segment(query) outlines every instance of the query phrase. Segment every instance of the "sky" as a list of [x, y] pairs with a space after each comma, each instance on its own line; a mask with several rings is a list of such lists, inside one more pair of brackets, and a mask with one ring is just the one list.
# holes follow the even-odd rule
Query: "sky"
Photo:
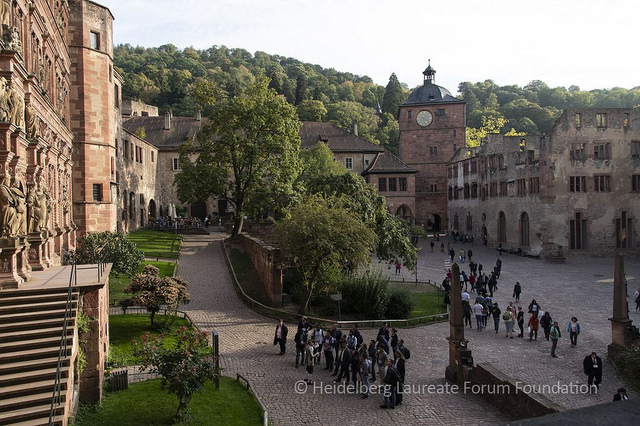
[[224, 45], [230, 48], [242, 48], [252, 53], [259, 51], [297, 59], [304, 62], [372, 78], [375, 83], [386, 86], [392, 73], [410, 88], [420, 85], [429, 59], [436, 72], [436, 83], [456, 95], [459, 83], [467, 81], [474, 83], [490, 79], [500, 86], [513, 85], [524, 86], [534, 80], [541, 80], [551, 87], [576, 85], [585, 90], [621, 87], [628, 89], [640, 86], [640, 56], [638, 52], [638, 18], [640, 14], [640, 1], [628, 0], [321, 0], [97, 0], [101, 4], [109, 8], [114, 16], [114, 44], [155, 47], [171, 43], [179, 48], [192, 47], [200, 49]]

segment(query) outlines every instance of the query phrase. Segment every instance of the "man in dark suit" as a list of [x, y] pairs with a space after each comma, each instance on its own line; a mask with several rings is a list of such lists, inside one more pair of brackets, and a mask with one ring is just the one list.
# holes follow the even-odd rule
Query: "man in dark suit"
[[280, 355], [284, 355], [286, 348], [286, 342], [288, 331], [288, 327], [284, 324], [282, 319], [280, 319], [275, 331], [274, 341], [274, 345], [279, 343], [280, 347]]
[[614, 394], [613, 399], [613, 401], [618, 401], [627, 400], [629, 399], [628, 396], [627, 392], [625, 388], [619, 388], [616, 394]]
[[602, 380], [602, 359], [598, 356], [597, 356], [596, 352], [592, 352], [591, 354], [586, 357], [583, 362], [583, 366], [584, 372], [588, 377], [588, 384], [591, 390], [593, 385], [597, 389]]
[[340, 382], [344, 376], [348, 382], [349, 378], [349, 368], [352, 362], [352, 357], [351, 352], [344, 342], [340, 344], [340, 348], [338, 361], [340, 366], [340, 371], [337, 377], [333, 382]]

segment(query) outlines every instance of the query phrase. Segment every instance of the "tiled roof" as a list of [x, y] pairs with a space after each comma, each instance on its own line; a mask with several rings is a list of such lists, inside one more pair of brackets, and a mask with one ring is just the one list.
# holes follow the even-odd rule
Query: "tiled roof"
[[385, 151], [382, 147], [353, 134], [331, 123], [323, 122], [303, 122], [300, 130], [301, 144], [301, 148], [311, 148], [320, 141], [324, 141], [332, 152], [368, 152], [372, 153]]
[[417, 170], [410, 167], [403, 162], [397, 157], [388, 151], [383, 151], [376, 159], [369, 169], [363, 172], [363, 175], [372, 174], [381, 174], [404, 173], [417, 173]]
[[203, 127], [207, 122], [205, 118], [199, 121], [192, 117], [172, 117], [170, 123], [170, 130], [164, 130], [165, 116], [136, 116], [123, 121], [123, 127], [128, 131], [134, 133], [140, 128], [144, 128], [146, 136], [145, 140], [154, 145], [160, 150], [175, 150], [188, 139], [194, 137]]
[[427, 82], [413, 91], [409, 96], [407, 100], [403, 105], [418, 104], [441, 103], [462, 103], [463, 101], [452, 96], [448, 90], [440, 86]]

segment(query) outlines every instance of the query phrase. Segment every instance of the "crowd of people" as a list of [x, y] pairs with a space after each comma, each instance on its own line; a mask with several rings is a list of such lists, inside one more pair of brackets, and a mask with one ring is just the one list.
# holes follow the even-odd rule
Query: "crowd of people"
[[[562, 327], [559, 321], [554, 319], [549, 311], [544, 311], [536, 299], [532, 299], [525, 310], [519, 303], [523, 288], [519, 281], [513, 286], [512, 301], [501, 309], [497, 301], [493, 301], [494, 295], [498, 290], [498, 284], [502, 268], [501, 250], [495, 264], [490, 272], [486, 273], [482, 264], [472, 261], [472, 251], [462, 249], [458, 252], [460, 264], [468, 260], [469, 273], [461, 268], [459, 278], [461, 289], [462, 308], [465, 327], [474, 328], [479, 332], [489, 328], [488, 324], [493, 325], [493, 330], [497, 335], [500, 331], [500, 323], [504, 324], [505, 338], [527, 338], [531, 342], [538, 341], [538, 332], [542, 330], [540, 338], [551, 343], [550, 354], [551, 358], [558, 358], [556, 353], [559, 341], [562, 337], [562, 332], [566, 330], [572, 348], [577, 348], [581, 327], [577, 317], [572, 315], [565, 323], [567, 327]], [[602, 381], [602, 371], [601, 360], [594, 351], [584, 359], [583, 370], [588, 379], [588, 385], [597, 389]], [[445, 292], [444, 303], [450, 305], [451, 297], [452, 272], [449, 268], [441, 285]], [[453, 262], [455, 252], [453, 247], [448, 246], [448, 254]], [[640, 288], [634, 296], [640, 309]]]
[[[345, 382], [364, 398], [370, 398], [373, 383], [382, 388], [380, 394], [384, 397], [380, 408], [393, 409], [403, 402], [402, 388], [405, 382], [406, 374], [405, 364], [412, 354], [399, 337], [396, 328], [390, 328], [386, 323], [379, 329], [375, 338], [366, 343], [356, 323], [347, 331], [341, 330], [337, 324], [330, 329], [323, 330], [319, 325], [314, 326], [303, 316], [298, 324], [294, 339], [295, 347], [295, 368], [305, 367], [304, 382], [312, 384], [319, 368], [324, 364], [324, 370], [335, 383]], [[280, 356], [285, 355], [288, 329], [281, 319], [275, 329], [274, 345], [280, 344]]]

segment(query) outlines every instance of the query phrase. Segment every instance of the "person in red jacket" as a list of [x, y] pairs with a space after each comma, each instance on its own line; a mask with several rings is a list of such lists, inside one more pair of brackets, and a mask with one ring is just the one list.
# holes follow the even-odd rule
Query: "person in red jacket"
[[539, 320], [537, 314], [538, 313], [532, 313], [532, 314], [528, 322], [528, 325], [530, 329], [529, 336], [529, 341], [536, 340], [537, 340], [537, 334], [539, 327]]

